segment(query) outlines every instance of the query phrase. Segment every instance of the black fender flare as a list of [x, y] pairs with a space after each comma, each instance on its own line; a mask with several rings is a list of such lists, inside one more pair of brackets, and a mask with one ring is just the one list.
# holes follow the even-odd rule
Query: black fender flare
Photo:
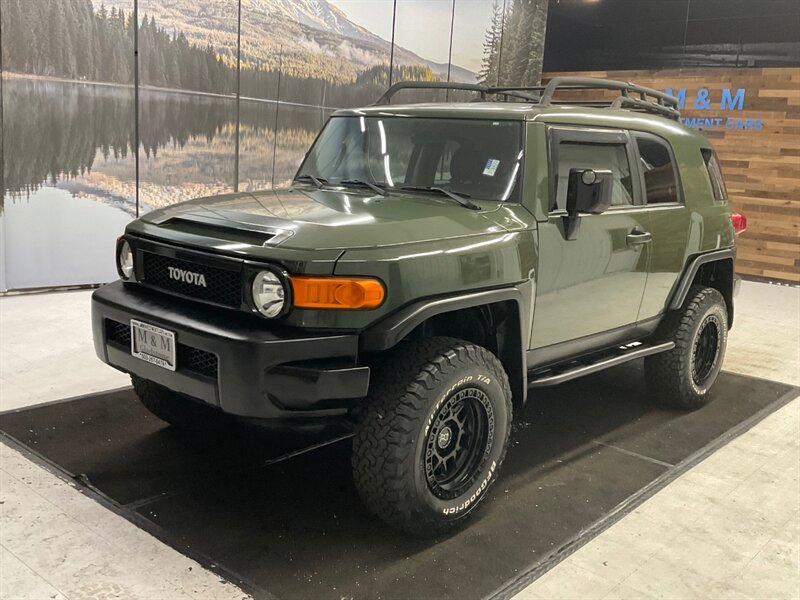
[[667, 310], [677, 310], [681, 308], [686, 299], [690, 288], [702, 266], [711, 263], [729, 260], [731, 264], [731, 290], [721, 290], [729, 304], [728, 308], [729, 314], [729, 324], [733, 323], [733, 300], [735, 272], [735, 263], [736, 251], [734, 247], [709, 252], [696, 256], [688, 262], [670, 297], [667, 306]]
[[360, 333], [359, 351], [367, 353], [385, 351], [397, 345], [417, 327], [434, 316], [459, 310], [512, 301], [516, 304], [519, 324], [519, 349], [504, 360], [509, 377], [513, 395], [520, 404], [524, 403], [527, 395], [527, 376], [526, 343], [530, 332], [525, 331], [524, 295], [516, 286], [463, 293], [450, 296], [429, 298], [409, 304], [369, 327]]

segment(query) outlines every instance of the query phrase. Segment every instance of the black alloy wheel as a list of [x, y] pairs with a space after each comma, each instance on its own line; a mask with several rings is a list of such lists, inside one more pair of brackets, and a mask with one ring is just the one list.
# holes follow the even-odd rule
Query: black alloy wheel
[[492, 407], [488, 397], [483, 391], [477, 388], [466, 388], [454, 393], [447, 399], [435, 416], [426, 440], [425, 469], [426, 480], [431, 491], [436, 497], [447, 500], [458, 497], [471, 487], [480, 473], [483, 464], [490, 453], [493, 440], [494, 423]]
[[698, 386], [703, 386], [706, 382], [714, 369], [719, 354], [720, 336], [721, 325], [717, 317], [713, 314], [708, 316], [702, 323], [695, 339], [692, 358], [692, 376], [694, 383]]

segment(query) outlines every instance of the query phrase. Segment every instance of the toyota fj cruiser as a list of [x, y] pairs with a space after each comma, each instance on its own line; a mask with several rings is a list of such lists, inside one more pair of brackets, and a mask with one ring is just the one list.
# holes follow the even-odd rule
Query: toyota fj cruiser
[[[536, 390], [642, 357], [651, 397], [668, 406], [694, 410], [704, 404], [720, 371], [734, 312], [734, 239], [745, 218], [730, 211], [718, 162], [709, 140], [679, 124], [676, 98], [622, 81], [557, 77], [541, 88], [492, 88], [469, 84], [401, 83], [391, 87], [374, 107], [336, 111], [309, 150], [290, 188], [202, 198], [151, 212], [130, 224], [116, 246], [120, 280], [96, 290], [92, 301], [95, 348], [101, 360], [131, 375], [136, 394], [150, 411], [175, 426], [187, 426], [200, 405], [290, 431], [345, 424], [354, 430], [352, 461], [355, 483], [366, 506], [389, 524], [413, 533], [435, 532], [462, 522], [476, 507], [497, 477], [508, 443], [512, 414]], [[441, 88], [476, 95], [473, 101], [395, 105], [390, 98], [408, 88]]]

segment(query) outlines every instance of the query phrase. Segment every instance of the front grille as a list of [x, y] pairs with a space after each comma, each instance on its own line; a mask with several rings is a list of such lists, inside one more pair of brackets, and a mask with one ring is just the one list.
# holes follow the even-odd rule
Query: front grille
[[[241, 295], [241, 272], [219, 268], [143, 251], [142, 256], [142, 272], [139, 276], [139, 281], [143, 284], [169, 292], [233, 308], [240, 308], [242, 300]], [[169, 267], [201, 275], [204, 277], [205, 286], [174, 279], [170, 277]]]
[[[212, 378], [216, 378], [218, 371], [218, 360], [216, 355], [210, 352], [179, 343], [176, 349], [177, 370], [184, 370]], [[106, 336], [108, 341], [120, 346], [129, 352], [131, 347], [131, 326], [111, 319], [106, 319]]]

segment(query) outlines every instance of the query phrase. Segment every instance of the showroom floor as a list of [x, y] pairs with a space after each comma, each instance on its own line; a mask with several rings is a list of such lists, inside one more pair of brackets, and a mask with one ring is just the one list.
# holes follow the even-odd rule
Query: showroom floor
[[[522, 591], [521, 598], [717, 598], [800, 598], [800, 400], [793, 400], [682, 476]], [[0, 443], [0, 597], [5, 598], [183, 598], [243, 598], [245, 593], [161, 542], [6, 445]], [[0, 297], [0, 410], [9, 410], [126, 386], [127, 378], [95, 360], [89, 332], [88, 291]], [[725, 369], [800, 386], [800, 289], [745, 282], [738, 300], [736, 323], [731, 335]]]

